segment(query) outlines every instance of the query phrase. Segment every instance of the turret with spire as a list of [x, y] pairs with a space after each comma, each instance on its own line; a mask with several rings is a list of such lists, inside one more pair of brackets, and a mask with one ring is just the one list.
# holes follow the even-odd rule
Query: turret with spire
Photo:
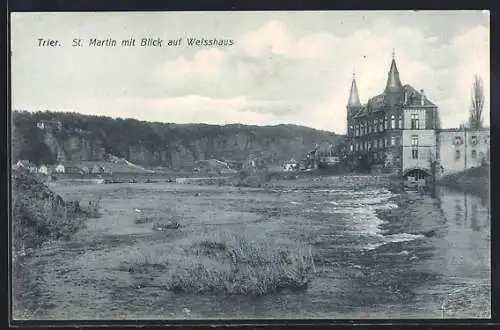
[[403, 86], [400, 79], [395, 59], [395, 53], [393, 49], [392, 56], [392, 60], [385, 89], [386, 99], [389, 103], [395, 103], [401, 98], [403, 90]]
[[361, 107], [357, 86], [355, 77], [355, 73], [353, 73], [353, 77], [347, 106], [348, 108], [352, 108]]

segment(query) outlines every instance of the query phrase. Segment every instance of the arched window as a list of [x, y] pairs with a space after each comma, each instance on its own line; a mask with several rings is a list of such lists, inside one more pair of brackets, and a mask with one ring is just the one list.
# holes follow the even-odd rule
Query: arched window
[[403, 122], [401, 114], [399, 117], [398, 124], [398, 128], [401, 129], [403, 128]]
[[395, 115], [391, 115], [391, 124], [390, 128], [393, 129], [395, 128]]

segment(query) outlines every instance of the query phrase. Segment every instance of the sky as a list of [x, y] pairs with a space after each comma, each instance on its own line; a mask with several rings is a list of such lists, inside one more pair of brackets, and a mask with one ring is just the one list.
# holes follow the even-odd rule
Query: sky
[[[297, 124], [344, 134], [346, 129], [346, 105], [352, 78], [355, 72], [361, 102], [366, 103], [369, 98], [384, 91], [393, 50], [402, 82], [424, 90], [427, 97], [439, 107], [443, 127], [456, 127], [467, 120], [474, 74], [478, 74], [483, 80], [486, 98], [483, 120], [489, 126], [489, 37], [489, 13], [485, 11], [345, 11], [281, 12], [189, 12], [13, 13], [11, 21], [11, 62], [12, 108], [16, 110], [76, 111], [82, 113], [162, 122], [223, 124], [236, 123], [258, 125]], [[121, 47], [121, 40], [135, 38], [138, 44], [143, 37], [168, 40], [182, 39], [181, 46], [163, 47]], [[233, 40], [233, 45], [209, 46], [188, 46], [187, 38]], [[117, 40], [117, 47], [89, 47], [89, 38]], [[61, 45], [53, 47], [39, 47], [38, 38], [58, 40]], [[73, 38], [82, 39], [82, 46], [72, 47]]]

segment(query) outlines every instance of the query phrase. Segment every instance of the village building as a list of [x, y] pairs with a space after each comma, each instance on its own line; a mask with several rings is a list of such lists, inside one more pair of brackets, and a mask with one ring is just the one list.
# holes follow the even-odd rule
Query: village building
[[57, 173], [65, 173], [65, 166], [63, 164], [59, 164], [54, 168], [54, 172]]
[[41, 120], [37, 122], [36, 125], [39, 129], [50, 129], [61, 130], [63, 125], [62, 126], [62, 122], [58, 120]]
[[41, 165], [38, 169], [38, 173], [46, 175], [50, 174], [49, 173], [48, 167], [44, 165]]
[[295, 171], [299, 170], [299, 162], [292, 158], [292, 159], [285, 163], [284, 166], [283, 165], [285, 171]]
[[33, 173], [37, 172], [37, 168], [36, 167], [33, 163], [28, 160], [19, 160], [19, 161], [11, 167], [14, 169], [20, 169], [22, 168], [29, 171], [29, 172]]
[[[440, 130], [438, 107], [428, 99], [423, 89], [418, 90], [410, 85], [401, 82], [394, 54], [391, 63], [384, 92], [369, 99], [366, 104], [361, 104], [355, 76], [352, 81], [347, 106], [347, 125], [348, 157], [354, 167], [379, 168], [386, 172], [399, 174], [404, 176], [423, 177], [436, 173], [459, 171], [480, 164], [481, 160], [489, 157], [489, 128], [482, 131], [466, 131], [466, 129]], [[463, 144], [456, 144], [455, 138], [461, 138]], [[488, 144], [483, 143], [488, 138]], [[461, 160], [455, 160], [455, 156]]]

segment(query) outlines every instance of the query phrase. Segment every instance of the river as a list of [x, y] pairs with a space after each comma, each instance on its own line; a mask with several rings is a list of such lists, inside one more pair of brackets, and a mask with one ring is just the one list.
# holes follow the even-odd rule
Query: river
[[[490, 317], [488, 310], [482, 315], [469, 306], [485, 301], [469, 301], [467, 306], [452, 308], [447, 301], [453, 294], [476, 287], [489, 291], [490, 277], [490, 203], [472, 195], [441, 188], [432, 196], [412, 192], [394, 193], [383, 177], [365, 176], [310, 178], [280, 182], [265, 188], [243, 188], [165, 183], [143, 184], [102, 184], [70, 186], [54, 183], [51, 187], [65, 198], [82, 199], [102, 198], [103, 217], [92, 220], [69, 242], [54, 242], [19, 260], [13, 267], [14, 317], [23, 319], [170, 319], [227, 318], [231, 319], [294, 318], [401, 318]], [[165, 244], [175, 244], [175, 240], [222, 228], [267, 240], [305, 242], [311, 245], [317, 271], [306, 291], [274, 294], [260, 297], [177, 294], [154, 287], [135, 287], [130, 274], [120, 268], [120, 261], [131, 251], [142, 251]], [[185, 215], [179, 237], [152, 231], [149, 226], [134, 224], [134, 209], [161, 209], [167, 205]]]

